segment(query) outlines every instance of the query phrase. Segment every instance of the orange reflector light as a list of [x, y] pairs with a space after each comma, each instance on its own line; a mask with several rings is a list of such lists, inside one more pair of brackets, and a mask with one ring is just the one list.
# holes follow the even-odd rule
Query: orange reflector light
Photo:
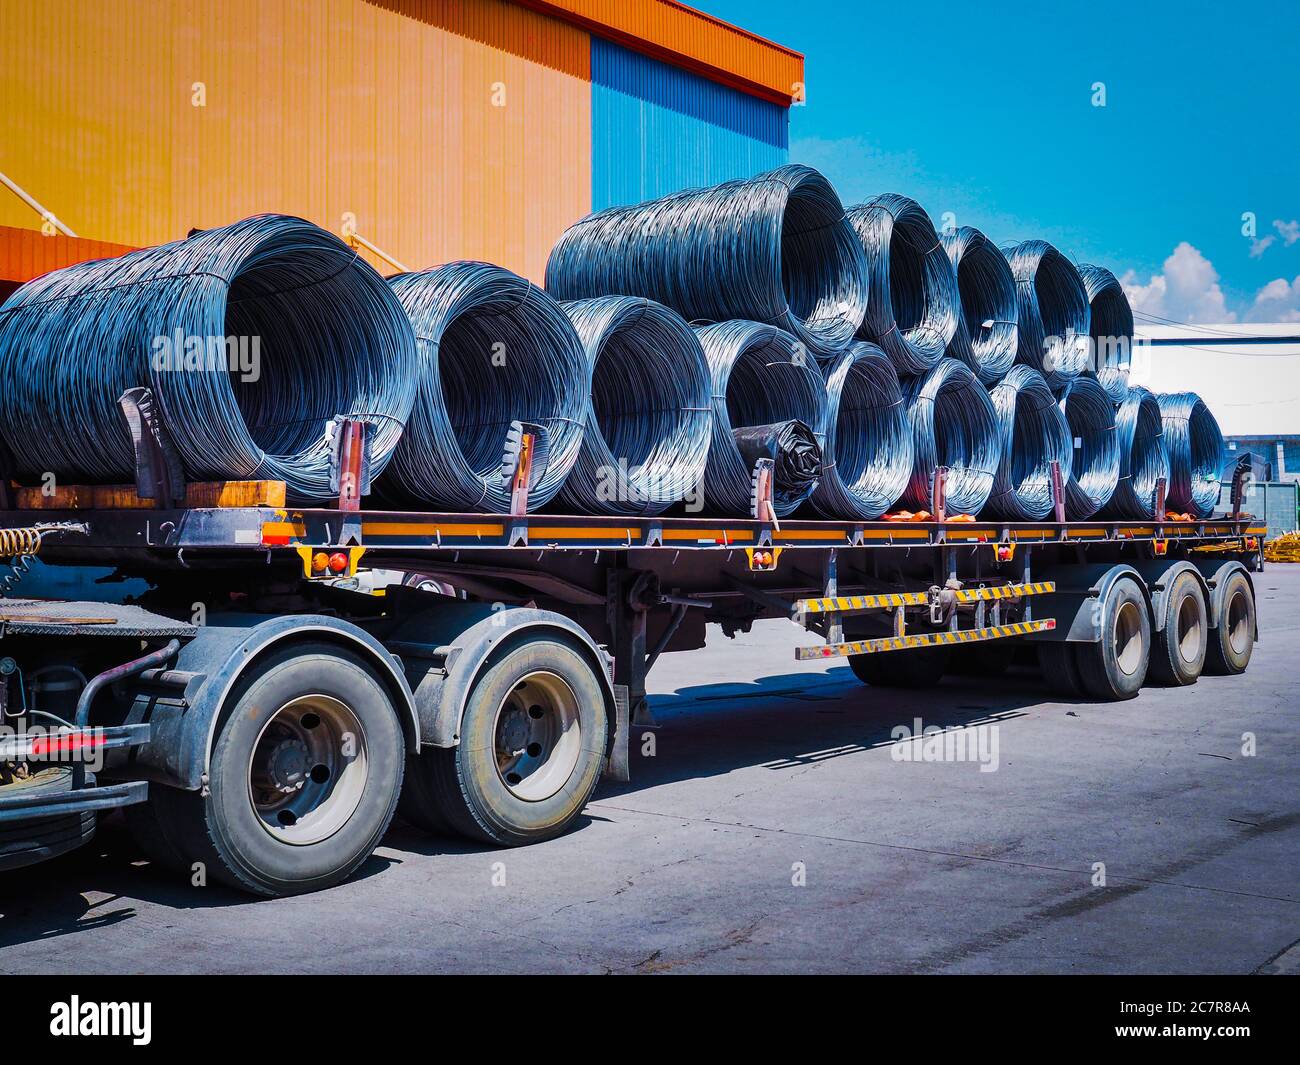
[[315, 552], [312, 557], [312, 573], [324, 573], [328, 567], [329, 561], [329, 556], [324, 552]]

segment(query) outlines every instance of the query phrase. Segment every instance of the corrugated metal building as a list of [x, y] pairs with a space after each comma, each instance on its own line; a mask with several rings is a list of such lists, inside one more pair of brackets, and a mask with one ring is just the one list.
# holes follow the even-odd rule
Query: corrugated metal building
[[[80, 238], [41, 235], [42, 219], [20, 196], [0, 186], [0, 292], [55, 266], [183, 237], [191, 227], [209, 227], [268, 210], [302, 215], [338, 233], [349, 229], [409, 269], [465, 257], [494, 261], [540, 281], [549, 249], [565, 227], [594, 209], [751, 174], [786, 162], [790, 99], [802, 95], [802, 56], [672, 0], [226, 0], [216, 5], [179, 0], [45, 0], [40, 5], [0, 3], [0, 171]], [[381, 271], [395, 268], [366, 251]]]

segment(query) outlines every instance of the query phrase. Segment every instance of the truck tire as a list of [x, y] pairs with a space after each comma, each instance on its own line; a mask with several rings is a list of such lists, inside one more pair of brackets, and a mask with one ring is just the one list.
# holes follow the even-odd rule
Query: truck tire
[[549, 634], [530, 637], [512, 646], [483, 669], [469, 692], [462, 719], [458, 747], [428, 749], [410, 762], [403, 798], [403, 818], [437, 833], [450, 829], [473, 840], [504, 846], [518, 846], [551, 838], [567, 831], [589, 799], [599, 779], [605, 754], [608, 724], [603, 688], [587, 659], [571, 645]]
[[323, 641], [277, 649], [252, 666], [223, 705], [211, 754], [207, 794], [162, 787], [154, 789], [151, 801], [166, 847], [160, 856], [169, 864], [167, 849], [180, 856], [188, 870], [201, 861], [209, 877], [233, 887], [271, 897], [316, 891], [344, 880], [369, 857], [391, 822], [400, 793], [406, 748], [396, 707], [379, 674], [359, 655]]
[[1146, 679], [1151, 655], [1151, 622], [1147, 602], [1140, 589], [1131, 579], [1119, 579], [1111, 585], [1102, 608], [1101, 639], [1095, 643], [1075, 643], [1074, 653], [1084, 692], [1098, 701], [1123, 701], [1137, 695]]
[[1064, 641], [1038, 642], [1037, 649], [1039, 667], [1048, 689], [1055, 694], [1074, 699], [1083, 698], [1085, 691], [1079, 671], [1074, 644]]
[[1209, 634], [1205, 671], [1217, 675], [1236, 675], [1245, 671], [1252, 656], [1256, 627], [1256, 609], [1254, 597], [1249, 580], [1242, 571], [1236, 570], [1228, 578], [1223, 591], [1221, 613], [1218, 624]]
[[[0, 825], [0, 871], [6, 871], [41, 862], [71, 851], [90, 841], [96, 832], [95, 812], [83, 812], [29, 820]], [[0, 788], [0, 794], [32, 796], [39, 794], [55, 795], [72, 790], [73, 767], [65, 765], [51, 765], [43, 768], [25, 780], [17, 781]]]
[[849, 665], [858, 679], [871, 686], [916, 689], [932, 687], [939, 683], [947, 670], [949, 659], [949, 647], [936, 646], [889, 652], [880, 652], [849, 656]]
[[1165, 595], [1163, 626], [1157, 631], [1150, 669], [1152, 680], [1167, 686], [1182, 686], [1195, 684], [1204, 668], [1208, 643], [1208, 618], [1205, 598], [1200, 583], [1194, 574], [1184, 571], [1175, 578]]

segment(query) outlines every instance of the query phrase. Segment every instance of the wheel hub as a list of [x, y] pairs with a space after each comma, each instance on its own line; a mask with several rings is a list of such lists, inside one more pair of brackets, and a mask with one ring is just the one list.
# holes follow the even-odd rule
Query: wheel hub
[[248, 791], [253, 810], [263, 828], [276, 839], [292, 845], [308, 845], [326, 839], [344, 825], [359, 806], [368, 778], [368, 755], [364, 730], [357, 715], [342, 701], [326, 695], [305, 695], [287, 702], [265, 725], [252, 751], [248, 769]]
[[520, 679], [499, 705], [494, 733], [494, 751], [498, 772], [506, 787], [519, 798], [529, 801], [541, 801], [561, 791], [578, 764], [582, 742], [577, 699], [571, 687], [557, 674], [547, 671], [536, 671]]

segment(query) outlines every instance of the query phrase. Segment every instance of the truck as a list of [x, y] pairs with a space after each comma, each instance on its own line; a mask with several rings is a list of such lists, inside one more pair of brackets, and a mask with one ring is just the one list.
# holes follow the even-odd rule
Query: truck
[[[974, 672], [995, 673], [1020, 655], [1033, 655], [1052, 689], [1079, 700], [1131, 699], [1146, 683], [1193, 684], [1202, 672], [1242, 673], [1258, 636], [1252, 573], [1261, 568], [1263, 523], [1241, 512], [1243, 476], [1237, 477], [1229, 510], [1202, 520], [1167, 513], [1160, 484], [1150, 520], [1067, 521], [1059, 490], [1052, 522], [979, 521], [944, 513], [945, 470], [936, 471], [929, 521], [778, 520], [770, 503], [771, 478], [757, 467], [751, 514], [735, 518], [688, 515], [620, 517], [529, 512], [525, 464], [508, 471], [516, 488], [508, 515], [365, 508], [349, 478], [330, 505], [292, 507], [275, 481], [185, 485], [148, 431], [137, 435], [137, 485], [13, 488], [0, 501], [0, 549], [13, 568], [0, 599], [0, 869], [43, 860], [85, 843], [102, 812], [119, 808], [143, 850], [160, 865], [266, 897], [320, 890], [347, 878], [373, 852], [396, 814], [415, 827], [503, 847], [535, 843], [567, 831], [603, 777], [629, 779], [629, 735], [652, 724], [645, 678], [666, 654], [703, 647], [712, 624], [729, 637], [760, 621], [783, 619], [800, 638], [791, 651], [798, 660], [843, 659], [868, 687], [920, 687]], [[36, 556], [49, 565], [112, 566], [114, 578], [146, 578], [148, 591], [105, 603], [20, 599], [22, 569]], [[364, 433], [343, 432], [347, 447], [364, 447]], [[346, 450], [336, 460], [344, 471], [360, 460]]]

